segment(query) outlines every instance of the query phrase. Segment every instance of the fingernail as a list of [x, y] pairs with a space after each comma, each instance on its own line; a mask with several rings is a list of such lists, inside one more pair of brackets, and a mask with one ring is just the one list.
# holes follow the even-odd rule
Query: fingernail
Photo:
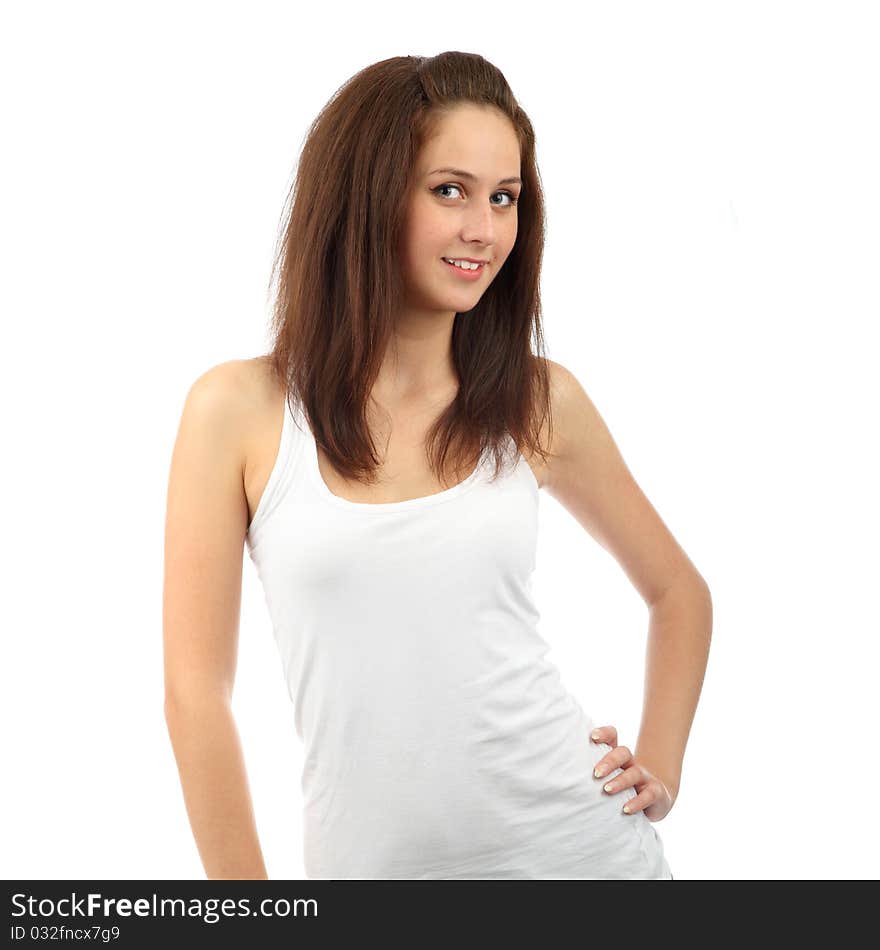
[[603, 776], [606, 771], [606, 766], [597, 766], [594, 770], [594, 776], [598, 778]]
[[604, 786], [604, 790], [607, 792], [611, 792], [613, 788], [613, 783], [606, 783]]
[[598, 731], [594, 730], [591, 734], [591, 738], [598, 741], [600, 735]]
[[628, 814], [630, 813], [630, 809], [629, 804], [624, 804], [622, 811]]

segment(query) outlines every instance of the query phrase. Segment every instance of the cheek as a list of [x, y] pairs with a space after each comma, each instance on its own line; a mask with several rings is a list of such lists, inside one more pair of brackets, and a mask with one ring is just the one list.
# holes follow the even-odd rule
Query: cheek
[[446, 251], [450, 242], [450, 236], [431, 231], [423, 231], [418, 235], [414, 236], [404, 255], [406, 261], [411, 272], [419, 272], [423, 274], [430, 274], [441, 257]]
[[507, 250], [505, 255], [505, 259], [509, 256], [513, 249], [516, 243], [517, 231], [516, 227], [514, 227], [512, 232], [507, 246]]

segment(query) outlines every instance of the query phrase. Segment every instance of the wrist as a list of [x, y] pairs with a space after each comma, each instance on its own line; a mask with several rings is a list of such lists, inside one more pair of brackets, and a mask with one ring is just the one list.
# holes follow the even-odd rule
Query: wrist
[[641, 757], [637, 752], [633, 758], [647, 771], [664, 785], [673, 803], [677, 798], [680, 785], [681, 775], [680, 770], [668, 767], [661, 764], [655, 765], [650, 759]]

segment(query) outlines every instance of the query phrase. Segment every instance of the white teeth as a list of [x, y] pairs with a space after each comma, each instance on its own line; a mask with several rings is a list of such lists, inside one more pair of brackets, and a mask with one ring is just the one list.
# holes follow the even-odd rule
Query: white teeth
[[444, 260], [458, 267], [469, 270], [474, 270], [484, 265], [475, 263], [444, 258]]

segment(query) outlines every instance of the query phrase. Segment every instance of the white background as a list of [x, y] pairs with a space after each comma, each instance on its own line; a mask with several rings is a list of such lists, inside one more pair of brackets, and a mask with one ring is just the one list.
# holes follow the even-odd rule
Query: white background
[[[5, 6], [0, 25], [2, 325], [3, 482], [7, 533], [0, 695], [3, 729], [1, 876], [5, 878], [203, 878], [164, 721], [161, 637], [164, 513], [170, 455], [184, 398], [193, 380], [213, 364], [266, 351], [270, 265], [284, 197], [309, 123], [341, 83], [368, 64], [394, 55], [478, 51], [501, 69], [535, 125], [549, 227], [542, 284], [548, 354], [574, 372], [599, 408], [639, 483], [712, 588], [715, 616], [711, 655], [675, 808], [657, 826], [676, 879], [876, 877], [877, 829], [877, 360], [880, 164], [876, 4], [739, 2], [457, 5], [240, 3], [35, 3]], [[622, 744], [634, 745], [640, 712], [647, 611], [617, 563], [552, 499], [543, 493], [536, 590], [546, 639], [566, 683], [596, 722], [616, 724]], [[245, 553], [242, 632], [234, 705], [270, 878], [302, 878], [300, 748], [256, 571]]]

